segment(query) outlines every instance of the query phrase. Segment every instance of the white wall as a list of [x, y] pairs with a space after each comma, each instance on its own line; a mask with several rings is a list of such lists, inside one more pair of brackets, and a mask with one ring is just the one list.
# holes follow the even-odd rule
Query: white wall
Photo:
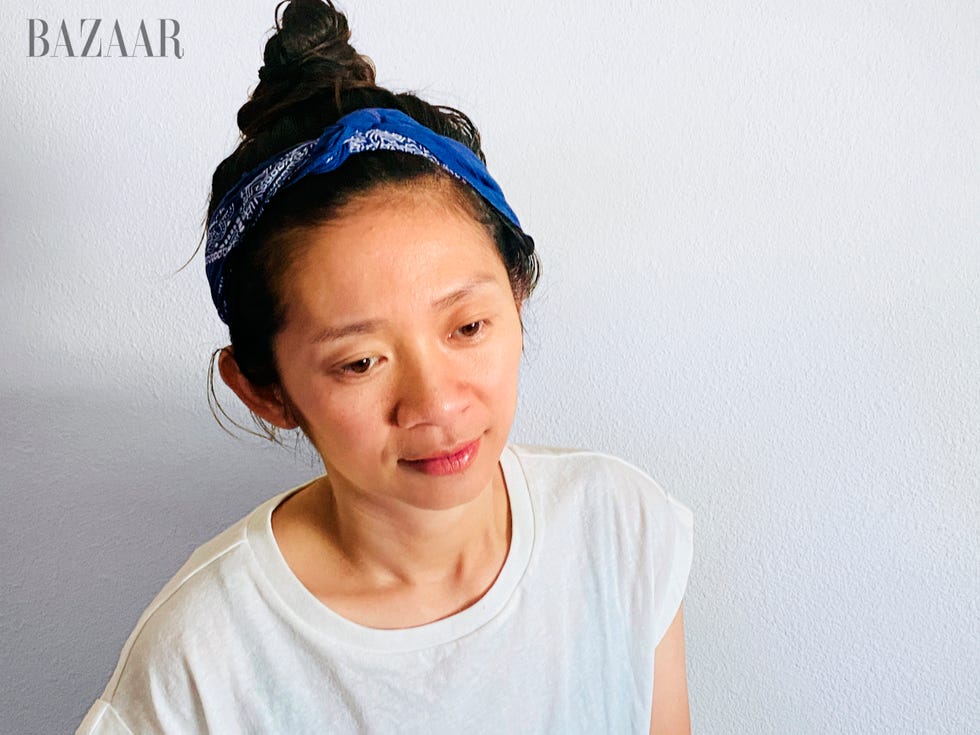
[[[960, 2], [727, 3], [346, 1], [357, 46], [374, 58], [382, 81], [467, 110], [481, 127], [492, 169], [541, 249], [545, 276], [527, 317], [529, 337], [515, 440], [608, 449], [646, 468], [696, 513], [697, 551], [687, 602], [689, 677], [697, 733], [980, 733], [980, 321], [980, 4]], [[234, 114], [253, 85], [275, 1], [160, 2], [39, 0], [1, 6], [0, 165], [0, 459], [4, 512], [0, 514], [0, 731], [49, 733], [72, 729], [105, 683], [137, 615], [191, 549], [271, 495], [312, 474], [308, 457], [225, 436], [207, 412], [204, 376], [210, 351], [224, 343], [221, 325], [212, 313], [200, 259], [176, 273], [197, 244], [212, 167], [234, 147]], [[118, 18], [130, 29], [142, 18], [180, 20], [184, 59], [27, 59], [27, 18]]]

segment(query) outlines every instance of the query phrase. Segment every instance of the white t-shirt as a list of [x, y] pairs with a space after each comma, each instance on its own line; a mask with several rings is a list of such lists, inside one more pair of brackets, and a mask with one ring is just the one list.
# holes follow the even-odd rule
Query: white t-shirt
[[626, 462], [598, 453], [509, 446], [500, 457], [511, 505], [512, 539], [501, 573], [484, 597], [462, 612], [429, 624], [401, 630], [372, 629], [344, 619], [319, 602], [287, 567], [271, 531], [271, 512], [289, 493], [277, 496], [195, 552], [144, 613], [125, 646], [111, 680], [78, 729], [78, 733], [439, 733], [647, 733], [652, 702], [654, 651], [681, 604], [692, 559], [691, 512]]

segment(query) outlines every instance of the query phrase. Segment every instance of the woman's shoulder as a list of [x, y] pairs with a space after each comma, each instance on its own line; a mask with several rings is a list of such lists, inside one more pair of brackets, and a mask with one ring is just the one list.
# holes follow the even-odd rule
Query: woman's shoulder
[[614, 535], [626, 533], [632, 536], [655, 532], [662, 536], [678, 533], [689, 536], [693, 525], [692, 513], [688, 506], [669, 493], [646, 472], [628, 461], [602, 451], [521, 445], [511, 445], [511, 449], [519, 462], [530, 494], [540, 512], [547, 518], [569, 517], [580, 518], [593, 529], [609, 528]]
[[77, 732], [82, 733], [163, 731], [168, 718], [187, 708], [195, 696], [192, 678], [199, 666], [194, 659], [219, 659], [229, 610], [235, 606], [228, 593], [240, 587], [236, 580], [247, 565], [245, 550], [248, 520], [247, 516], [195, 550], [144, 611], [126, 641], [112, 675], [102, 694], [92, 707]]
[[152, 684], [150, 680], [175, 667], [186, 668], [189, 656], [204, 656], [225, 644], [229, 631], [229, 622], [248, 606], [248, 599], [256, 595], [259, 582], [249, 541], [249, 528], [256, 516], [264, 513], [277, 496], [261, 505], [249, 514], [196, 549], [145, 609], [123, 648], [116, 669], [103, 695], [104, 700], [112, 702], [120, 688]]
[[601, 451], [576, 448], [565, 448], [531, 445], [509, 445], [511, 450], [519, 461], [529, 480], [546, 481], [555, 491], [566, 492], [575, 487], [582, 487], [594, 491], [604, 488], [612, 494], [637, 493], [665, 499], [671, 496], [646, 472], [627, 460]]
[[[633, 610], [634, 620], [653, 620], [657, 641], [663, 634], [682, 600], [693, 557], [693, 515], [688, 507], [666, 491], [644, 471], [627, 460], [599, 451], [532, 446], [512, 446], [511, 450], [520, 463], [535, 507], [535, 521], [541, 524], [541, 549], [548, 548], [548, 555], [563, 560], [573, 558], [585, 568], [594, 568], [596, 579], [627, 580], [620, 587], [629, 591], [628, 599], [622, 601], [623, 609]], [[651, 585], [635, 585], [635, 580], [653, 580]]]

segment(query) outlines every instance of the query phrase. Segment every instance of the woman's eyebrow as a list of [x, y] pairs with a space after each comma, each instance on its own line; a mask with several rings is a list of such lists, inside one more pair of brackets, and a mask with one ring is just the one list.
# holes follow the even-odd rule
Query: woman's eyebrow
[[482, 286], [496, 283], [496, 279], [491, 274], [481, 274], [470, 280], [460, 287], [435, 300], [432, 305], [435, 310], [443, 310], [449, 308], [463, 299]]
[[370, 333], [379, 329], [384, 324], [383, 320], [371, 319], [351, 323], [335, 327], [327, 327], [317, 332], [311, 340], [311, 343], [317, 344], [334, 340], [340, 339], [347, 336]]

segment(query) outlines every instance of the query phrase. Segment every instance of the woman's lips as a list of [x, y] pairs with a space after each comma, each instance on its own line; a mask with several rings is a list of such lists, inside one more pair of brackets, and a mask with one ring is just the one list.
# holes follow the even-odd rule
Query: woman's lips
[[421, 473], [434, 476], [443, 476], [460, 473], [467, 469], [474, 461], [478, 453], [480, 440], [477, 439], [450, 453], [421, 459], [409, 460], [400, 460], [401, 464]]

